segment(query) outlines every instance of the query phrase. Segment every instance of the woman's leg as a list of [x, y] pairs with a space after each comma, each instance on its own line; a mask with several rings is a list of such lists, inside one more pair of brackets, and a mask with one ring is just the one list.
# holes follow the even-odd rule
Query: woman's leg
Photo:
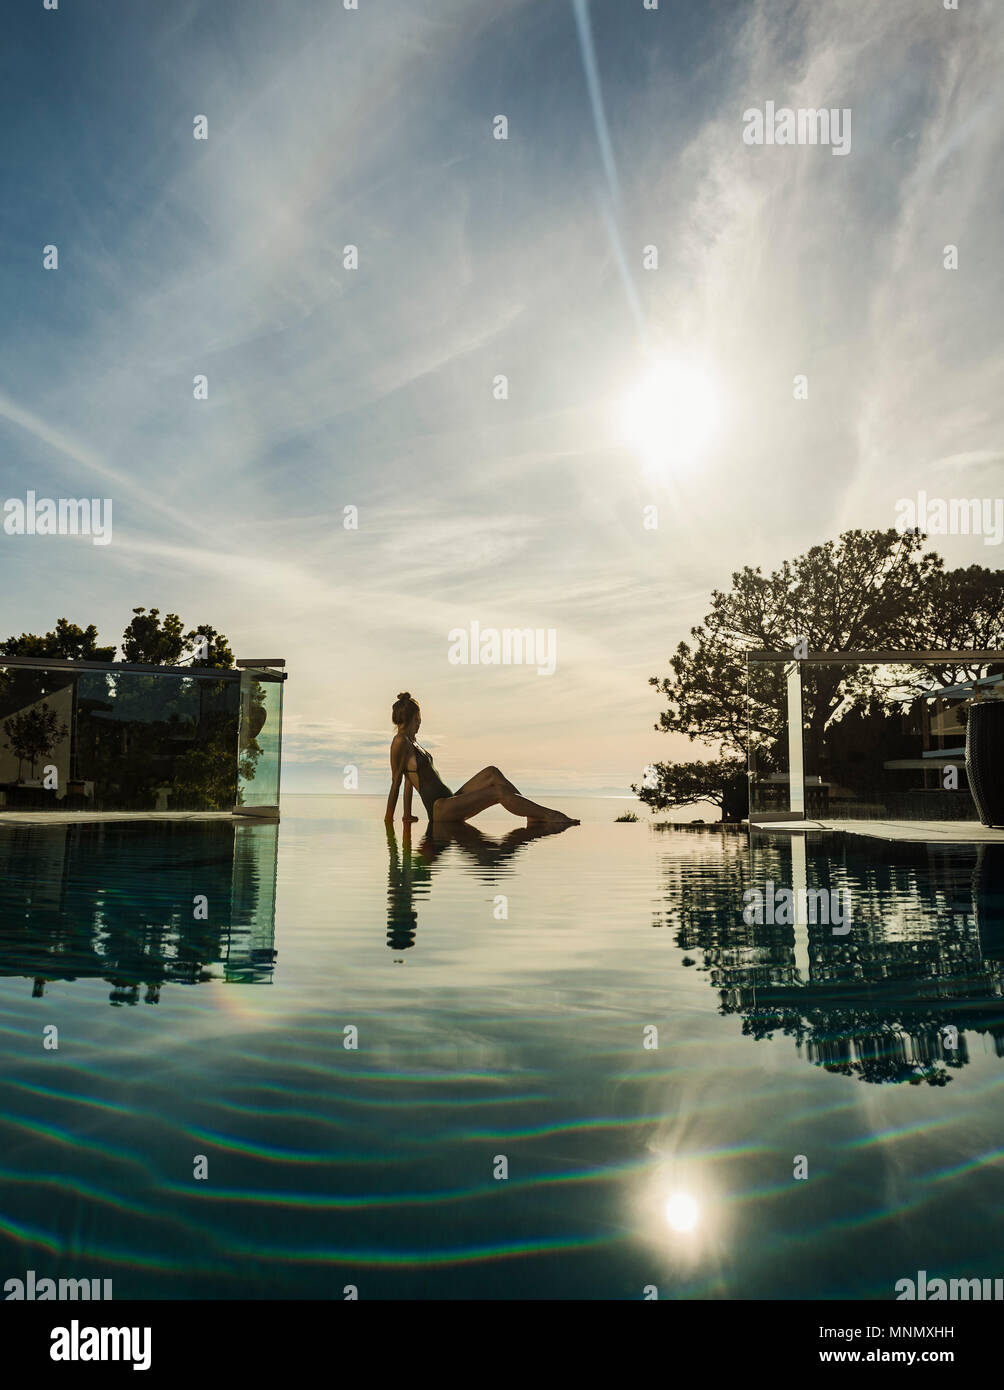
[[466, 819], [493, 805], [500, 804], [513, 815], [527, 818], [528, 822], [577, 823], [559, 811], [542, 806], [520, 795], [514, 785], [495, 766], [484, 769], [468, 782], [453, 796], [436, 802], [434, 808], [434, 819], [441, 821]]
[[492, 787], [479, 790], [459, 792], [448, 798], [440, 798], [434, 803], [432, 818], [433, 827], [446, 825], [451, 822], [462, 822], [499, 803], [499, 798]]
[[490, 766], [481, 770], [459, 788], [456, 794], [458, 795], [472, 791], [477, 791], [495, 787], [504, 782], [511, 791], [518, 794], [518, 790], [495, 766]]

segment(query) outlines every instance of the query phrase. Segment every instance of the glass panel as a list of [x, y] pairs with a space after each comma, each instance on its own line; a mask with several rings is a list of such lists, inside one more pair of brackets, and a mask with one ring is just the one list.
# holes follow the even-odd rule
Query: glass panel
[[791, 812], [788, 769], [789, 746], [787, 711], [787, 688], [784, 662], [750, 663], [748, 670], [748, 751], [751, 815], [783, 819]]
[[12, 667], [0, 667], [0, 808], [43, 809], [65, 795], [71, 774], [72, 735], [74, 718], [73, 677], [71, 673]]
[[124, 811], [233, 810], [237, 783], [236, 758], [240, 689], [238, 680], [122, 671], [74, 671], [0, 667], [0, 796], [4, 809]]
[[241, 675], [240, 690], [241, 715], [239, 745], [239, 781], [236, 804], [245, 808], [278, 808], [279, 794], [283, 681], [268, 677], [262, 671], [244, 670]]
[[830, 786], [827, 814], [831, 819], [976, 820], [976, 810], [968, 789], [965, 766], [965, 721], [969, 702], [964, 695], [940, 695], [944, 685], [925, 664], [862, 663], [828, 667], [845, 694], [844, 705], [836, 710], [818, 743], [819, 763]]
[[77, 726], [74, 792], [95, 809], [198, 810], [231, 810], [236, 790], [236, 757], [239, 687], [237, 680], [123, 672], [81, 672], [77, 677]]
[[[965, 761], [967, 716], [973, 699], [1004, 700], [1004, 663], [976, 662], [974, 668], [917, 661], [820, 661], [810, 656], [793, 665], [785, 659], [749, 663], [749, 752], [751, 816], [765, 821], [799, 813], [799, 763], [805, 816], [809, 819], [978, 820], [978, 813], [968, 787]], [[977, 668], [982, 672], [977, 688], [973, 679]]]
[[234, 854], [231, 894], [233, 930], [227, 945], [225, 978], [228, 982], [251, 983], [271, 983], [276, 953], [274, 947], [278, 830], [276, 821], [258, 822], [249, 820], [234, 822]]

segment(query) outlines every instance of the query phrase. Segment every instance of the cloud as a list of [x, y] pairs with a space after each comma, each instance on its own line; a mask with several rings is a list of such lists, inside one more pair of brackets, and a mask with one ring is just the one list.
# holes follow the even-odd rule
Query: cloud
[[[29, 136], [9, 192], [25, 245], [58, 222], [60, 278], [0, 272], [18, 337], [4, 348], [4, 481], [14, 496], [40, 480], [115, 499], [115, 542], [102, 553], [3, 549], [11, 627], [51, 627], [68, 593], [105, 632], [119, 633], [133, 604], [158, 604], [225, 630], [239, 654], [267, 649], [286, 656], [289, 757], [357, 761], [384, 776], [387, 701], [405, 684], [424, 693], [430, 730], [459, 769], [495, 762], [576, 785], [623, 785], [668, 747], [650, 731], [659, 710], [646, 684], [736, 567], [775, 564], [848, 526], [892, 525], [894, 500], [939, 477], [988, 488], [1000, 455], [1000, 123], [994, 114], [1004, 15], [978, 0], [956, 15], [910, 0], [691, 7], [683, 41], [680, 15], [629, 15], [623, 5], [590, 6], [594, 61], [586, 73], [572, 7], [392, 0], [376, 8], [177, 5], [155, 14], [111, 9], [79, 35], [77, 101], [96, 113], [83, 127], [43, 67], [26, 66], [12, 95], [29, 115], [47, 103], [65, 134]], [[709, 362], [729, 407], [716, 445], [693, 473], [650, 479], [612, 430], [618, 404], [644, 366], [646, 349]], [[446, 633], [477, 618], [483, 625], [556, 628], [559, 662], [554, 677], [448, 665]], [[742, 111], [765, 101], [853, 108], [853, 152], [742, 145]], [[960, 271], [942, 269], [944, 243], [960, 244]], [[209, 142], [190, 139], [194, 114], [209, 115]], [[490, 138], [496, 113], [510, 115], [510, 141]], [[642, 247], [658, 244], [659, 271], [642, 269]], [[793, 376], [809, 375], [809, 401], [793, 400]], [[343, 269], [342, 248], [359, 245], [360, 270]], [[209, 400], [193, 400], [192, 378], [207, 373]], [[659, 529], [642, 529], [643, 508], [656, 505]], [[342, 526], [346, 505], [359, 508], [359, 530]], [[509, 377], [508, 400], [491, 390], [498, 373]]]

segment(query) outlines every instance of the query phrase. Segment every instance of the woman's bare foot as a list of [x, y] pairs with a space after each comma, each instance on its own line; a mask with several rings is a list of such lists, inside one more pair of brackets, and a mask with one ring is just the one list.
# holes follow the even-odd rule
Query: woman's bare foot
[[579, 819], [574, 819], [560, 812], [555, 812], [545, 817], [527, 817], [527, 827], [534, 827], [548, 826], [553, 827], [563, 827], [580, 824]]

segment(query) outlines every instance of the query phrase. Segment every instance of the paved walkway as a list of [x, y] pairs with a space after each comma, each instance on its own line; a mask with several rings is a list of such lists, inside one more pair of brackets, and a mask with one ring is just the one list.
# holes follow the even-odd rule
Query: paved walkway
[[771, 821], [758, 824], [754, 818], [752, 828], [766, 830], [801, 831], [839, 831], [887, 840], [939, 843], [1004, 843], [1004, 829], [986, 827], [977, 822], [955, 821], [909, 821], [887, 820], [831, 820]]

